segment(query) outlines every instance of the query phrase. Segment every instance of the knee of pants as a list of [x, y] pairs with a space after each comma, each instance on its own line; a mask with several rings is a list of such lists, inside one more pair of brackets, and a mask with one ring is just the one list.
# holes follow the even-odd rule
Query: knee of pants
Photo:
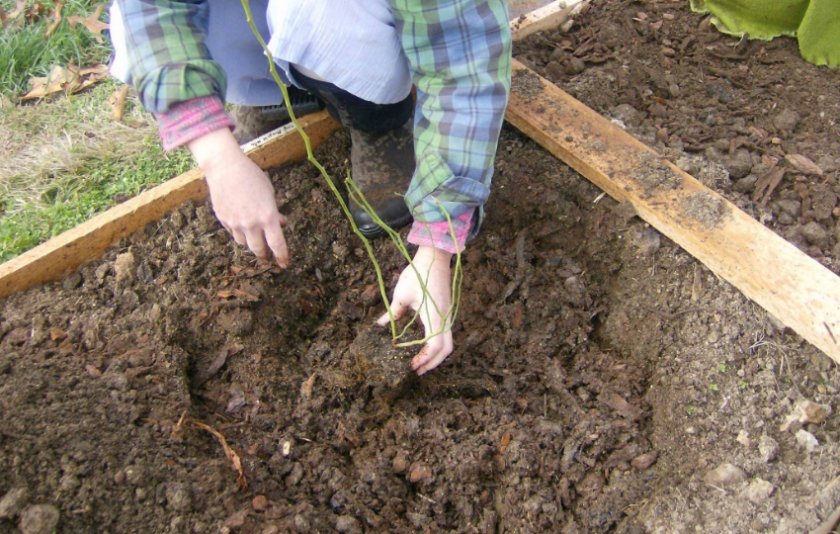
[[311, 93], [322, 99], [326, 104], [328, 110], [332, 116], [346, 127], [353, 128], [366, 133], [375, 134], [383, 133], [394, 130], [402, 126], [413, 116], [414, 106], [414, 99], [412, 93], [400, 102], [389, 104], [378, 104], [364, 100], [326, 81], [316, 80], [303, 74], [291, 64], [290, 69], [298, 84]]

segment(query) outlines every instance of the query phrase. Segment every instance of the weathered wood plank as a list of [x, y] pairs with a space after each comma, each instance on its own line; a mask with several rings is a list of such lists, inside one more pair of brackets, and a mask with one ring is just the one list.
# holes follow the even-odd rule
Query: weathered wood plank
[[549, 30], [556, 28], [562, 24], [581, 9], [586, 4], [588, 0], [582, 2], [578, 1], [567, 6], [561, 4], [561, 2], [553, 2], [548, 5], [522, 15], [511, 21], [510, 25], [512, 33], [512, 39], [516, 41], [538, 32]]
[[840, 364], [840, 278], [691, 176], [661, 157], [652, 149], [520, 63], [515, 61], [512, 94], [506, 117], [508, 121], [620, 202], [629, 202], [641, 217], [751, 299]]

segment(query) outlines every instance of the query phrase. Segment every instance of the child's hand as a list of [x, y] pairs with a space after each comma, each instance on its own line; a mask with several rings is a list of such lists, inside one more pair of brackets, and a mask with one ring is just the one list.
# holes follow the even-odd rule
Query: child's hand
[[200, 167], [205, 173], [215, 214], [223, 226], [230, 232], [237, 243], [246, 246], [259, 258], [269, 259], [273, 256], [278, 265], [284, 268], [288, 266], [289, 257], [282, 226], [287, 221], [278, 211], [274, 195], [274, 189], [266, 174], [243, 153], [229, 130], [222, 128], [189, 143], [189, 147]]
[[[453, 339], [451, 330], [452, 322], [450, 314], [451, 292], [450, 253], [431, 247], [420, 246], [414, 258], [414, 268], [407, 266], [401, 274], [394, 291], [391, 307], [396, 319], [401, 318], [409, 309], [418, 311], [425, 328], [426, 337], [432, 336], [411, 362], [412, 369], [420, 376], [439, 365], [453, 351]], [[376, 321], [383, 326], [388, 324], [389, 318], [387, 312]], [[424, 278], [427, 292], [425, 297], [417, 273]], [[430, 299], [436, 304], [437, 308], [431, 304]]]

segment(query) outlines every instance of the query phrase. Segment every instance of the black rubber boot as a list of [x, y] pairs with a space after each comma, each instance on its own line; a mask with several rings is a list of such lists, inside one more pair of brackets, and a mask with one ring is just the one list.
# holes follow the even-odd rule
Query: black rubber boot
[[[382, 134], [370, 134], [350, 127], [351, 141], [351, 177], [379, 218], [393, 229], [399, 229], [410, 223], [412, 218], [404, 199], [405, 192], [415, 167], [412, 121], [407, 121], [402, 127]], [[361, 233], [367, 237], [377, 237], [385, 234], [384, 230], [377, 225], [366, 211], [351, 198], [350, 207], [351, 213]]]
[[[265, 134], [290, 122], [290, 116], [285, 104], [281, 102], [277, 105], [267, 106], [240, 106], [236, 105], [231, 107], [231, 115], [236, 125], [233, 133], [240, 145], [251, 141]], [[315, 96], [307, 92], [294, 87], [289, 87], [289, 98], [297, 118], [316, 112], [324, 108], [324, 103]]]
[[[414, 105], [412, 96], [393, 104], [377, 104], [366, 101], [328, 82], [312, 79], [304, 75], [292, 66], [291, 71], [300, 85], [323, 100], [327, 109], [333, 117], [349, 130], [351, 137], [351, 177], [379, 218], [391, 228], [396, 229], [402, 228], [411, 222], [411, 214], [404, 200], [404, 195], [415, 169], [412, 120]], [[351, 199], [350, 206], [351, 213], [361, 233], [367, 237], [378, 237], [386, 234], [358, 204]]]

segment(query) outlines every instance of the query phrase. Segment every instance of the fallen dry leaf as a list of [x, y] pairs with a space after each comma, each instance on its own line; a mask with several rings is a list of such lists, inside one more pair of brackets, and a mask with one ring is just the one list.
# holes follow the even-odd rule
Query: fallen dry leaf
[[432, 471], [430, 467], [422, 463], [416, 463], [410, 467], [409, 472], [408, 478], [410, 482], [414, 484], [430, 479], [433, 475]]
[[635, 420], [639, 419], [642, 414], [642, 410], [626, 401], [626, 400], [616, 393], [612, 392], [607, 392], [600, 394], [598, 400], [614, 410], [620, 415], [628, 419]]
[[[108, 29], [109, 24], [99, 20], [101, 16], [105, 4], [99, 4], [93, 13], [86, 17], [76, 16], [72, 16], [67, 19], [71, 27], [75, 28], [77, 24], [83, 25], [89, 32], [95, 35], [100, 36], [104, 30]], [[97, 42], [103, 42], [102, 37], [97, 37]]]
[[5, 11], [2, 6], [1, 4], [0, 6], [0, 24], [2, 27], [6, 27], [8, 23], [7, 22], [7, 17]]
[[10, 20], [14, 20], [18, 18], [23, 13], [26, 8], [26, 0], [18, 0], [16, 3], [15, 9], [10, 12], [7, 17]]
[[775, 189], [781, 182], [786, 172], [783, 167], [780, 166], [771, 168], [768, 172], [763, 175], [756, 181], [754, 193], [752, 198], [762, 206], [766, 205]]
[[112, 111], [112, 119], [117, 122], [121, 122], [125, 111], [125, 104], [129, 88], [129, 85], [124, 85], [119, 88], [109, 97], [108, 101]]
[[785, 154], [785, 161], [801, 173], [806, 174], [821, 176], [823, 175], [823, 171], [819, 166], [806, 156], [799, 154]]
[[52, 21], [47, 28], [45, 32], [45, 37], [51, 36], [58, 27], [62, 21], [62, 15], [63, 3], [58, 0], [54, 0], [54, 5], [55, 7], [52, 13]]
[[39, 22], [45, 18], [52, 11], [45, 3], [38, 1], [34, 2], [30, 2], [26, 0], [18, 0], [14, 10], [8, 14], [8, 25], [19, 29], [26, 24], [34, 24]]
[[235, 288], [231, 290], [221, 290], [216, 293], [218, 297], [226, 300], [236, 298], [240, 299], [247, 302], [257, 302], [261, 299], [259, 293], [247, 286], [245, 289]]
[[54, 65], [47, 77], [34, 77], [30, 79], [31, 90], [21, 98], [23, 100], [40, 98], [57, 92], [64, 91], [72, 92], [72, 89], [81, 83], [79, 72], [71, 65], [66, 68], [58, 65]]
[[103, 64], [98, 64], [83, 68], [79, 72], [81, 76], [85, 77], [94, 76], [98, 76], [97, 81], [102, 78], [107, 77], [109, 73], [107, 65]]
[[51, 327], [49, 330], [49, 336], [52, 341], [58, 341], [62, 340], [67, 337], [66, 332], [61, 329], [57, 327]]
[[80, 69], [71, 64], [66, 67], [54, 65], [47, 77], [34, 77], [30, 79], [31, 90], [19, 99], [24, 100], [29, 100], [43, 98], [49, 95], [61, 92], [68, 94], [76, 93], [94, 84], [108, 76], [108, 66], [100, 64]]
[[27, 0], [18, 0], [14, 10], [8, 14], [7, 19], [10, 25], [12, 22], [18, 28], [27, 22], [31, 23], [36, 22], [42, 18], [47, 11], [47, 8], [39, 2], [36, 2], [29, 6]]
[[507, 431], [501, 438], [499, 447], [500, 453], [504, 454], [509, 446], [512, 440], [512, 435]]
[[310, 399], [312, 395], [313, 390], [316, 377], [315, 372], [302, 383], [300, 390], [301, 397], [304, 399]]

